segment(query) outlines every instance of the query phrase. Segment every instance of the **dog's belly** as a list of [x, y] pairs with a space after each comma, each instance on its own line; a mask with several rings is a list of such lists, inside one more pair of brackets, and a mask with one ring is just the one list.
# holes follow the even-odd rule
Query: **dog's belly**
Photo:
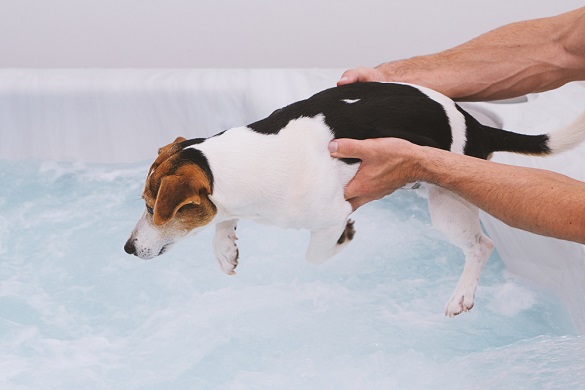
[[277, 186], [273, 186], [269, 188], [259, 185], [249, 189], [255, 192], [253, 196], [240, 197], [237, 202], [232, 196], [229, 200], [217, 193], [209, 198], [219, 207], [220, 214], [226, 216], [222, 219], [249, 219], [264, 224], [274, 225], [285, 228], [317, 230], [339, 223], [347, 218], [351, 211], [351, 206], [344, 198], [344, 188], [357, 171], [359, 164], [349, 165], [336, 159], [324, 161], [320, 167], [313, 169], [308, 172], [303, 170], [294, 175], [286, 175], [287, 180], [280, 181]]

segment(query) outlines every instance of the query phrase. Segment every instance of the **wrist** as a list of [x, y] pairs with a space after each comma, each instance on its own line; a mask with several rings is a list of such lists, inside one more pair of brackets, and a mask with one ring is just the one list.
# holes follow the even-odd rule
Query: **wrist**
[[418, 74], [420, 66], [418, 63], [420, 57], [413, 57], [413, 58], [383, 63], [374, 68], [379, 71], [384, 80], [388, 82], [401, 82], [419, 84], [418, 79]]
[[433, 166], [433, 153], [439, 149], [414, 144], [407, 142], [400, 150], [394, 151], [399, 154], [402, 160], [401, 168], [403, 177], [406, 182], [413, 182], [417, 181], [434, 182], [435, 174]]
[[414, 145], [415, 147], [411, 149], [409, 160], [412, 166], [411, 170], [413, 174], [413, 180], [422, 181], [438, 185], [445, 184], [441, 182], [449, 176], [449, 170], [447, 162], [448, 158], [455, 156], [453, 153], [432, 147]]

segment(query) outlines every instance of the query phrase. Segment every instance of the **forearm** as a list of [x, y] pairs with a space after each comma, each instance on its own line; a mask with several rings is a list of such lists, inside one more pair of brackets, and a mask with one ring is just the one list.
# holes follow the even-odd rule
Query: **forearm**
[[515, 97], [534, 92], [540, 92], [556, 88], [572, 80], [585, 79], [585, 7], [559, 16], [513, 23], [491, 31], [452, 49], [435, 54], [381, 64], [374, 69], [362, 68], [345, 72], [346, 80], [340, 80], [340, 84], [358, 81], [393, 81], [413, 83], [428, 87], [455, 99], [464, 100], [491, 100]]
[[585, 244], [585, 183], [575, 180], [563, 175], [547, 171], [506, 165], [455, 154], [432, 148], [420, 148], [414, 151], [417, 155], [415, 159], [417, 166], [416, 172], [420, 179], [438, 185], [454, 192], [480, 208], [511, 226], [548, 236], [579, 242]]

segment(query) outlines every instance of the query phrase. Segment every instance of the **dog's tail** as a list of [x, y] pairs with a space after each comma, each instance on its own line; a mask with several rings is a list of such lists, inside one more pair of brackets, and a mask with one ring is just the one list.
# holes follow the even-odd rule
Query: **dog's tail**
[[534, 135], [528, 135], [515, 133], [504, 130], [500, 130], [484, 126], [492, 131], [496, 130], [498, 134], [494, 133], [490, 138], [491, 148], [494, 152], [500, 151], [543, 156], [557, 153], [572, 149], [584, 141], [585, 141], [585, 111], [575, 120], [572, 123], [561, 129], [548, 134]]
[[548, 146], [552, 153], [556, 153], [569, 150], [578, 145], [585, 140], [585, 113], [582, 113], [577, 119], [567, 126], [559, 130], [548, 135], [549, 137]]

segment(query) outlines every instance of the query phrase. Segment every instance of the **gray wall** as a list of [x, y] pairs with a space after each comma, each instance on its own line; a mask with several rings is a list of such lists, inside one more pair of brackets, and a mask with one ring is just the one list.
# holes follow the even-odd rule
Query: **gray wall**
[[383, 61], [438, 51], [458, 44], [492, 28], [514, 21], [556, 14], [580, 7], [583, 3], [577, 0], [537, 1], [533, 0], [493, 0], [480, 2], [465, 0], [410, 0], [406, 1], [370, 0], [298, 0], [294, 1], [248, 0], [244, 1], [226, 0], [0, 0], [0, 67], [244, 67], [351, 67], [359, 65], [375, 65]]

